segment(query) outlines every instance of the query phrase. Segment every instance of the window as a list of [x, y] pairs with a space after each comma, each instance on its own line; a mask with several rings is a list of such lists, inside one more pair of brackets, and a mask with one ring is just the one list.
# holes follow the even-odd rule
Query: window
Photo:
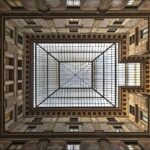
[[34, 122], [41, 122], [42, 118], [35, 118], [31, 121]]
[[22, 67], [22, 60], [18, 60], [18, 67]]
[[18, 34], [18, 42], [19, 44], [23, 44], [23, 39], [22, 35]]
[[39, 28], [33, 28], [31, 29], [35, 32], [41, 32], [43, 31]]
[[135, 43], [135, 35], [134, 33], [131, 37], [130, 35], [130, 45], [134, 43]]
[[6, 92], [14, 92], [14, 85], [12, 84], [8, 85], [6, 85]]
[[6, 58], [6, 64], [9, 65], [13, 66], [14, 64], [14, 58]]
[[147, 27], [143, 29], [142, 29], [140, 33], [141, 36], [140, 37], [141, 39], [149, 37], [148, 36], [148, 27]]
[[13, 30], [7, 27], [6, 26], [5, 31], [6, 36], [11, 37], [9, 38], [13, 39]]
[[26, 23], [29, 25], [36, 25], [36, 24], [33, 19], [25, 19]]
[[22, 70], [18, 70], [18, 80], [22, 80]]
[[114, 22], [113, 24], [122, 24], [123, 23], [125, 19], [123, 18], [117, 18]]
[[140, 4], [142, 0], [129, 0], [127, 4], [127, 7], [136, 7]]
[[115, 132], [124, 132], [123, 128], [121, 127], [123, 126], [113, 126], [115, 130]]
[[79, 127], [77, 126], [70, 126], [69, 129], [70, 132], [78, 132], [79, 131]]
[[14, 70], [12, 69], [8, 69], [10, 70], [6, 70], [6, 80], [14, 80]]
[[145, 111], [140, 111], [140, 119], [147, 123], [148, 123], [148, 113], [144, 112]]
[[22, 83], [18, 83], [18, 90], [22, 90]]
[[128, 150], [143, 150], [139, 144], [135, 141], [136, 142], [132, 141], [134, 142], [127, 141], [129, 142], [125, 142], [126, 146], [127, 146]]
[[106, 119], [110, 122], [116, 122], [118, 121], [114, 118], [108, 118]]
[[69, 19], [69, 25], [78, 25], [79, 21], [79, 19]]
[[9, 5], [13, 8], [19, 8], [23, 9], [23, 5], [22, 5], [21, 1], [15, 0], [6, 0]]
[[67, 7], [79, 7], [80, 5], [80, 0], [67, 0]]
[[23, 150], [24, 142], [13, 142], [8, 149], [9, 150]]
[[35, 132], [36, 130], [36, 126], [28, 126], [26, 130], [24, 131], [27, 132]]
[[135, 106], [134, 108], [131, 104], [129, 107], [131, 108], [129, 108], [130, 114], [135, 115]]
[[117, 28], [115, 27], [109, 27], [110, 28], [106, 31], [108, 32], [116, 32], [117, 30]]
[[7, 122], [13, 119], [13, 111], [11, 111], [5, 114], [5, 122]]
[[22, 105], [21, 105], [19, 106], [18, 107], [18, 115], [22, 114]]
[[80, 150], [80, 143], [75, 143], [77, 142], [74, 143], [70, 142], [72, 143], [67, 143], [67, 150]]
[[78, 27], [70, 27], [69, 30], [69, 32], [78, 32]]
[[78, 122], [78, 118], [70, 118], [70, 122], [69, 120], [70, 123], [74, 123]]

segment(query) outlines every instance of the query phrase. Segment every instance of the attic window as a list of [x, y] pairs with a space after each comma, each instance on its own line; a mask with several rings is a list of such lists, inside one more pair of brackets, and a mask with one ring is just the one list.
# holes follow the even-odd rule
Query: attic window
[[136, 7], [140, 4], [142, 0], [129, 0], [127, 4], [127, 7]]
[[116, 32], [117, 30], [117, 28], [115, 27], [111, 27], [106, 31], [109, 32]]
[[33, 28], [32, 30], [35, 32], [41, 32], [43, 31], [39, 28]]
[[78, 32], [78, 27], [70, 27], [69, 30], [69, 32]]
[[80, 0], [67, 0], [67, 7], [80, 7]]
[[25, 19], [26, 23], [29, 25], [35, 25], [36, 24], [33, 19]]
[[69, 25], [78, 25], [79, 19], [69, 19]]
[[71, 123], [75, 123], [76, 122], [77, 123], [78, 122], [78, 118], [70, 118], [69, 122]]
[[123, 18], [117, 18], [114, 22], [113, 24], [122, 24], [123, 23], [125, 19]]

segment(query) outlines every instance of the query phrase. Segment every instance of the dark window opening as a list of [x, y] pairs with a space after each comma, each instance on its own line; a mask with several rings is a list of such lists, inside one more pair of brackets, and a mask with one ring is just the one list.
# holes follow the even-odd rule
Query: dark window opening
[[19, 34], [18, 35], [18, 43], [23, 44], [23, 36]]
[[22, 80], [22, 70], [18, 70], [18, 80]]
[[70, 118], [69, 122], [71, 123], [75, 123], [79, 121], [78, 118]]
[[106, 119], [110, 122], [119, 122], [114, 118], [108, 118]]
[[41, 122], [42, 118], [35, 118], [31, 121], [34, 122], [39, 122], [37, 123]]
[[134, 108], [131, 104], [129, 107], [130, 114], [135, 115], [135, 106]]
[[21, 104], [19, 107], [18, 105], [18, 115], [22, 114], [23, 110], [23, 108]]
[[141, 39], [146, 38], [148, 38], [148, 27], [145, 28], [140, 31], [140, 37]]
[[148, 123], [148, 113], [146, 112], [140, 111], [140, 119], [146, 123]]
[[135, 43], [135, 35], [134, 33], [131, 37], [130, 35], [130, 45], [134, 43]]
[[6, 26], [5, 31], [6, 36], [11, 37], [9, 38], [13, 39], [13, 30], [7, 27]]

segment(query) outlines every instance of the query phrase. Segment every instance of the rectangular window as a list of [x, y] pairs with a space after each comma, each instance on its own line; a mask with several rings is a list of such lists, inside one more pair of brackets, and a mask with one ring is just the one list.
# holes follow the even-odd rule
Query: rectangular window
[[67, 7], [80, 7], [80, 0], [67, 0]]
[[127, 141], [126, 143], [125, 141], [126, 147], [127, 145], [128, 150], [143, 150], [139, 144], [135, 141], [136, 142], [132, 141], [134, 142]]
[[28, 126], [25, 131], [26, 132], [35, 132], [36, 130], [36, 126]]
[[8, 70], [6, 70], [6, 80], [14, 80], [14, 70], [12, 69]]
[[22, 83], [18, 83], [18, 90], [22, 90]]
[[8, 150], [23, 150], [24, 142], [14, 142], [9, 146]]
[[43, 31], [39, 28], [33, 28], [31, 29], [35, 32], [41, 32]]
[[22, 114], [23, 110], [22, 112], [22, 105], [21, 105], [19, 106], [18, 107], [18, 115]]
[[6, 36], [11, 37], [9, 38], [13, 39], [13, 30], [7, 27], [6, 26], [5, 31]]
[[22, 70], [18, 70], [18, 80], [22, 80]]
[[10, 65], [13, 66], [14, 64], [14, 58], [6, 58], [6, 65]]
[[18, 67], [22, 67], [22, 60], [18, 60]]
[[38, 123], [41, 122], [42, 118], [35, 118], [31, 121], [34, 122]]
[[69, 25], [78, 25], [79, 21], [79, 19], [69, 19]]
[[6, 92], [14, 92], [14, 84], [9, 84], [11, 85], [6, 85]]
[[141, 111], [140, 112], [140, 119], [147, 123], [148, 123], [148, 113]]
[[74, 143], [70, 142], [72, 143], [68, 143], [67, 146], [67, 150], [80, 150], [80, 143], [75, 143], [77, 142]]
[[123, 126], [113, 126], [115, 130], [115, 132], [124, 132], [123, 128], [121, 127]]
[[141, 39], [146, 38], [148, 38], [148, 27], [145, 28], [140, 31], [140, 37]]
[[78, 118], [70, 118], [69, 122], [72, 123], [77, 123], [78, 122]]
[[117, 18], [114, 22], [113, 24], [122, 24], [123, 23], [125, 19], [123, 18]]
[[135, 35], [134, 33], [131, 37], [130, 35], [130, 44], [131, 46], [134, 42], [135, 44]]
[[127, 4], [127, 7], [136, 7], [140, 4], [142, 0], [129, 0]]
[[19, 34], [18, 35], [18, 42], [19, 44], [23, 44], [23, 36]]
[[106, 119], [110, 122], [116, 122], [118, 121], [114, 118], [108, 118]]
[[36, 24], [33, 19], [25, 19], [26, 23], [29, 25], [35, 25]]
[[135, 115], [135, 106], [134, 108], [131, 104], [129, 109], [130, 113], [130, 114]]
[[116, 32], [117, 30], [117, 28], [115, 27], [109, 27], [110, 28], [106, 31], [108, 32]]
[[77, 126], [70, 126], [69, 129], [70, 132], [78, 132], [79, 131], [79, 127]]
[[78, 32], [78, 27], [70, 27], [69, 30], [69, 32]]
[[13, 119], [13, 111], [11, 111], [5, 114], [5, 122], [7, 122]]

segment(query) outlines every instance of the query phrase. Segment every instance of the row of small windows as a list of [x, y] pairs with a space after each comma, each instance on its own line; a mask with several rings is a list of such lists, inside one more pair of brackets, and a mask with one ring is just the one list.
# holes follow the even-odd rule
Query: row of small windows
[[[148, 27], [145, 28], [141, 30], [140, 31], [140, 39], [143, 39], [148, 38]], [[135, 33], [137, 34], [132, 34], [130, 37], [130, 45], [137, 42], [138, 44], [137, 38], [138, 40], [139, 32]]]
[[[79, 124], [78, 126], [79, 121], [78, 118], [70, 118], [69, 123], [69, 132], [79, 132], [80, 131]], [[107, 123], [111, 124], [115, 131], [116, 132], [125, 132], [123, 128], [122, 129], [122, 125], [120, 125], [118, 121], [114, 118], [108, 118], [106, 119], [110, 122]], [[26, 132], [36, 132], [36, 127], [38, 126], [28, 126], [25, 131]], [[41, 122], [42, 120], [42, 118], [34, 118], [32, 121], [32, 123], [36, 123], [36, 124]]]
[[[81, 2], [79, 1], [81, 0], [67, 0], [66, 4], [68, 8], [69, 7], [80, 7]], [[141, 0], [129, 0], [127, 4], [126, 5], [127, 9], [129, 7], [137, 7], [141, 2]]]
[[[123, 141], [126, 146], [128, 150], [143, 150], [142, 147], [138, 144], [139, 143], [135, 141], [129, 142], [131, 141]], [[75, 142], [77, 141], [73, 142], [67, 142], [67, 144], [65, 150], [81, 150], [81, 146], [80, 142]], [[25, 142], [14, 142], [9, 146], [8, 150], [22, 150], [24, 146]]]

